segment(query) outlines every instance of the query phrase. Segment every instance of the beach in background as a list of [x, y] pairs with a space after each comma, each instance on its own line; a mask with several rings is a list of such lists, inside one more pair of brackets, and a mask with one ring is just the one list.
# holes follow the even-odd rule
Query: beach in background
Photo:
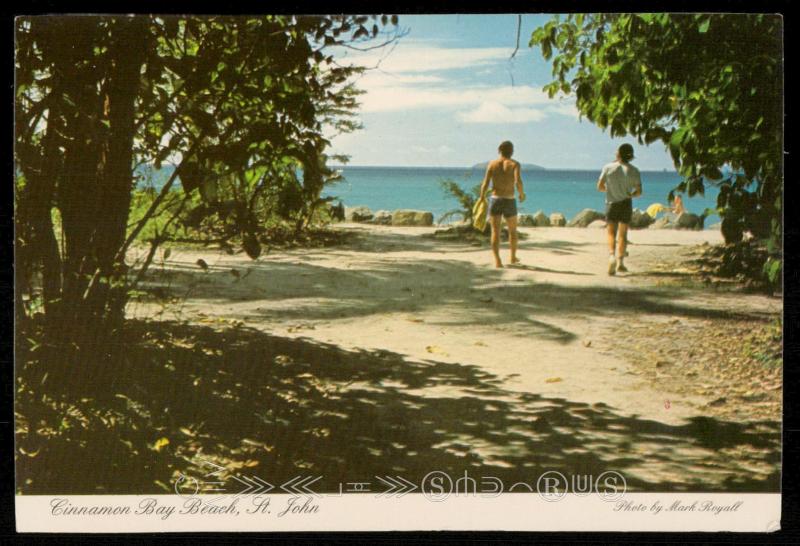
[[[443, 191], [440, 184], [442, 180], [452, 180], [468, 191], [483, 180], [484, 170], [469, 168], [403, 167], [378, 167], [346, 166], [337, 168], [342, 172], [343, 180], [328, 186], [322, 195], [336, 197], [348, 206], [365, 206], [373, 210], [418, 209], [432, 212], [436, 221], [446, 212], [458, 208], [456, 199]], [[596, 190], [596, 184], [600, 170], [562, 170], [540, 169], [523, 171], [522, 176], [527, 198], [519, 207], [520, 214], [535, 214], [539, 209], [546, 213], [561, 212], [568, 220], [586, 207], [604, 211], [604, 195]], [[682, 180], [675, 171], [642, 171], [643, 196], [634, 200], [634, 206], [643, 210], [652, 203], [667, 204], [668, 193]], [[715, 208], [718, 189], [708, 184], [705, 195], [684, 196], [684, 204], [689, 212], [700, 214], [707, 208]], [[706, 227], [720, 220], [717, 214], [707, 217]]]
[[[479, 168], [370, 166], [341, 166], [334, 168], [342, 173], [342, 179], [327, 186], [321, 194], [325, 197], [332, 197], [349, 207], [365, 206], [374, 211], [383, 210], [412, 209], [432, 212], [437, 223], [446, 212], [460, 208], [457, 200], [441, 188], [441, 181], [451, 180], [468, 191], [482, 181], [485, 171]], [[600, 170], [531, 169], [522, 171], [522, 176], [527, 198], [518, 208], [520, 214], [533, 214], [540, 210], [548, 214], [559, 212], [569, 219], [585, 208], [604, 211], [604, 194], [597, 191], [596, 184]], [[668, 193], [682, 180], [675, 171], [642, 171], [643, 196], [634, 200], [634, 207], [644, 210], [652, 203], [667, 204]], [[719, 189], [707, 183], [705, 195], [683, 196], [686, 210], [701, 216], [706, 208], [715, 209]], [[140, 169], [139, 187], [151, 186], [159, 190], [175, 169], [171, 166], [165, 166], [161, 169]], [[706, 228], [719, 221], [719, 215], [713, 214], [705, 219]], [[460, 220], [456, 215], [448, 221]]]

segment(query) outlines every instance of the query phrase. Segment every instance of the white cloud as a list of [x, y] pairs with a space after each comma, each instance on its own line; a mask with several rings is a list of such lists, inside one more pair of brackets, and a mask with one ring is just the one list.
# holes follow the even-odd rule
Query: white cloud
[[452, 147], [442, 144], [437, 147], [433, 148], [419, 145], [412, 145], [410, 148], [411, 151], [420, 154], [437, 154], [441, 155], [450, 153], [455, 151]]
[[502, 104], [495, 102], [483, 102], [476, 109], [464, 112], [459, 112], [458, 117], [461, 121], [469, 123], [525, 123], [533, 121], [539, 121], [545, 118], [546, 114], [543, 110], [534, 108], [510, 108]]
[[473, 68], [507, 60], [511, 54], [509, 48], [447, 48], [435, 46], [423, 46], [401, 42], [397, 47], [383, 51], [378, 50], [361, 54], [352, 55], [338, 62], [345, 63], [371, 68], [378, 67], [383, 71], [392, 73], [411, 72], [426, 72], [464, 68]]
[[509, 106], [549, 105], [550, 101], [546, 93], [535, 87], [529, 86], [477, 87], [466, 88], [453, 86], [449, 87], [438, 85], [429, 86], [407, 85], [392, 85], [390, 79], [376, 76], [370, 79], [365, 78], [358, 84], [367, 92], [359, 98], [363, 112], [405, 111], [411, 109], [436, 108], [461, 108], [467, 106], [477, 106], [485, 102], [494, 102]]
[[555, 101], [555, 100], [547, 107], [547, 111], [550, 112], [576, 118], [574, 119], [579, 119], [580, 113], [575, 105], [574, 101], [566, 100]]
[[401, 43], [391, 50], [379, 50], [351, 55], [345, 60], [366, 67], [379, 67], [368, 71], [358, 79], [355, 85], [366, 92], [359, 97], [362, 113], [402, 112], [427, 109], [438, 111], [437, 115], [455, 116], [457, 120], [468, 123], [522, 123], [539, 121], [551, 115], [561, 115], [578, 118], [573, 102], [551, 98], [537, 86], [525, 85], [495, 87], [450, 79], [446, 70], [469, 68], [473, 74], [480, 74], [501, 63], [507, 63], [510, 53], [508, 48], [449, 48], [437, 43]]

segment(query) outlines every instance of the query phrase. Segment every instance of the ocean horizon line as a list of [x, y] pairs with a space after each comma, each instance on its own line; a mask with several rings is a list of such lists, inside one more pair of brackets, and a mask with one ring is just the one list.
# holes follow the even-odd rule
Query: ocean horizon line
[[[401, 169], [412, 170], [416, 169], [445, 170], [461, 169], [468, 170], [475, 170], [475, 166], [434, 166], [416, 165], [412, 166], [406, 165], [359, 165], [347, 164], [345, 165], [328, 165], [332, 169], [345, 169], [349, 168], [366, 169]], [[523, 171], [546, 171], [557, 172], [561, 171], [576, 172], [598, 172], [602, 169], [602, 165], [596, 168], [576, 168], [554, 167], [541, 167], [534, 169], [523, 169]], [[678, 174], [677, 170], [673, 169], [640, 168], [640, 172], [646, 173], [648, 172], [663, 173], [665, 172]]]

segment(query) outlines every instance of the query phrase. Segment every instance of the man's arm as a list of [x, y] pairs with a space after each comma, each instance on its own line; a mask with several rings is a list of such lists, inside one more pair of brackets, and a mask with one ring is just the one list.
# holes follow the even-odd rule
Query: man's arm
[[601, 173], [601, 174], [597, 182], [597, 187], [598, 191], [603, 192], [605, 192], [607, 188], [606, 187], [606, 175], [605, 168]]
[[526, 197], [524, 191], [523, 185], [521, 177], [521, 168], [518, 162], [515, 165], [514, 174], [515, 180], [515, 184], [520, 197], [520, 202], [524, 202]]
[[642, 195], [642, 187], [640, 174], [637, 170], [636, 177], [636, 179], [634, 189], [632, 195], [632, 197], [638, 197]]
[[491, 178], [491, 161], [487, 166], [486, 172], [480, 188], [480, 199], [486, 198], [484, 197], [488, 189], [489, 182]]

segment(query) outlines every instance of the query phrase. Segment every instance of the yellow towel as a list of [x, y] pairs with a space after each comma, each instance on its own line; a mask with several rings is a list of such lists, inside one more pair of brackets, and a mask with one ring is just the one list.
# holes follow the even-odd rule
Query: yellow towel
[[473, 207], [472, 214], [474, 228], [482, 232], [485, 230], [487, 222], [487, 203], [485, 198], [480, 198]]
[[646, 210], [647, 214], [653, 218], [655, 218], [659, 212], [668, 209], [663, 205], [658, 203], [654, 203], [648, 206]]

